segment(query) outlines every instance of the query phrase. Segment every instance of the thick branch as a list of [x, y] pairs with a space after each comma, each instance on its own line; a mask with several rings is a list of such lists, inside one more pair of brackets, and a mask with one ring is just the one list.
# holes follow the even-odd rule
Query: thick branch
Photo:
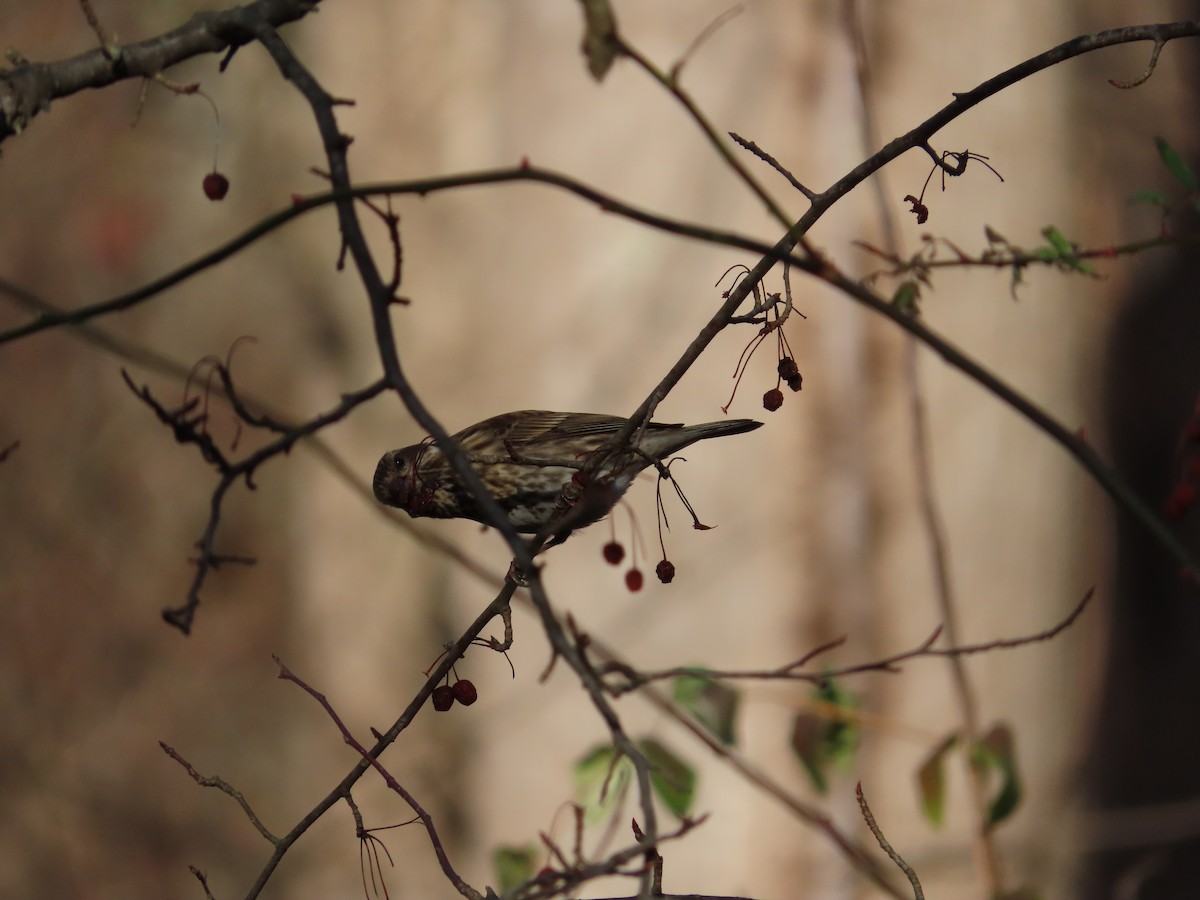
[[98, 48], [71, 58], [47, 63], [18, 62], [10, 69], [0, 73], [0, 142], [23, 131], [37, 114], [48, 110], [52, 101], [89, 88], [101, 88], [122, 80], [152, 77], [185, 60], [203, 54], [230, 51], [253, 40], [253, 28], [263, 24], [278, 26], [297, 20], [314, 10], [319, 0], [257, 0], [246, 5], [225, 10], [197, 14], [181, 27], [142, 42]]

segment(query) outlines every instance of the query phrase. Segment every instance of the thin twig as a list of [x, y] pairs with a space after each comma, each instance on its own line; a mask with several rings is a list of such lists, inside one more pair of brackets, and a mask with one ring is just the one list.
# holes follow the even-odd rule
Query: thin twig
[[735, 132], [728, 132], [731, 139], [769, 165], [786, 178], [794, 188], [811, 201], [817, 197], [817, 193], [804, 185], [785, 167], [753, 141], [743, 137]]
[[922, 888], [916, 873], [897, 851], [889, 843], [879, 827], [870, 809], [863, 792], [861, 782], [856, 785], [856, 795], [863, 819], [881, 847], [909, 880], [913, 888], [915, 900], [925, 900]]
[[651, 671], [639, 671], [624, 663], [610, 661], [600, 668], [601, 675], [618, 674], [623, 679], [618, 683], [608, 682], [609, 690], [618, 695], [638, 689], [651, 682], [698, 676], [713, 680], [790, 680], [821, 684], [831, 679], [873, 672], [898, 673], [900, 664], [924, 658], [958, 658], [1001, 650], [1015, 649], [1050, 640], [1072, 626], [1094, 597], [1094, 589], [1090, 589], [1064, 618], [1048, 629], [1028, 635], [980, 643], [939, 648], [932, 646], [943, 633], [943, 626], [938, 626], [917, 646], [890, 656], [842, 667], [825, 667], [817, 672], [796, 671], [813, 658], [845, 643], [844, 637], [823, 644], [797, 660], [772, 669], [746, 670], [723, 670], [683, 666]]
[[213, 787], [233, 798], [240, 806], [251, 823], [267, 841], [277, 846], [280, 840], [270, 832], [251, 807], [241, 792], [230, 785], [218, 776], [203, 776], [172, 747], [160, 740], [159, 745], [166, 754], [182, 766], [190, 777], [198, 784], [205, 787]]

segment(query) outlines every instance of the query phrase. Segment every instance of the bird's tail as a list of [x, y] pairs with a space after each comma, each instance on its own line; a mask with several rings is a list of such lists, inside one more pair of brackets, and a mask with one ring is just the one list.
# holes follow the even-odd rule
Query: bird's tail
[[678, 452], [699, 441], [708, 439], [745, 433], [761, 427], [762, 423], [754, 420], [746, 419], [735, 419], [686, 426], [652, 424], [643, 438], [641, 446], [644, 451], [660, 459]]

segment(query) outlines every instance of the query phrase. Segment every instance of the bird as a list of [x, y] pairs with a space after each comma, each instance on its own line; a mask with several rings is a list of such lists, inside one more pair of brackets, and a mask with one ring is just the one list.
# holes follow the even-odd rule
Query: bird
[[[636, 475], [698, 441], [749, 432], [763, 424], [746, 418], [692, 425], [650, 422], [643, 430], [636, 446], [613, 447], [609, 440], [629, 421], [623, 417], [600, 414], [523, 410], [498, 415], [468, 427], [452, 435], [515, 531], [534, 535], [556, 523], [556, 540], [564, 539], [565, 533], [602, 519], [626, 491]], [[419, 443], [382, 454], [373, 477], [373, 493], [380, 503], [406, 511], [411, 517], [463, 518], [491, 525], [482, 507], [456, 476], [441, 450], [428, 438]]]

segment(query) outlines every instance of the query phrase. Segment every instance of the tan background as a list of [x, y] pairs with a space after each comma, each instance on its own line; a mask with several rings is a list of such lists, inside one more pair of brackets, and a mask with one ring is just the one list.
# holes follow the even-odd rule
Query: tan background
[[[120, 383], [122, 363], [172, 404], [182, 386], [59, 331], [0, 348], [0, 444], [22, 443], [0, 470], [0, 665], [1, 895], [63, 897], [200, 896], [186, 864], [206, 870], [217, 897], [242, 896], [269, 852], [230, 799], [195, 786], [157, 747], [158, 739], [242, 789], [271, 829], [287, 831], [355, 761], [314, 703], [274, 678], [273, 651], [328, 695], [358, 734], [387, 726], [421, 682], [421, 671], [488, 600], [488, 588], [394, 529], [305, 448], [262, 469], [257, 492], [232, 491], [218, 547], [259, 558], [255, 568], [226, 567], [209, 579], [194, 635], [185, 639], [159, 622], [159, 609], [182, 601], [215, 479], [192, 448], [181, 448]], [[547, 579], [557, 604], [638, 665], [776, 666], [837, 635], [850, 635], [831, 663], [853, 663], [914, 646], [939, 622], [914, 487], [903, 337], [838, 297], [800, 281], [802, 321], [788, 327], [806, 385], [757, 433], [692, 450], [683, 481], [712, 532], [677, 527], [668, 546], [680, 576], [631, 596], [599, 555], [609, 527], [594, 527], [548, 557]], [[627, 63], [597, 86], [579, 59], [580, 15], [574, 4], [341, 0], [285, 34], [329, 91], [358, 103], [339, 112], [356, 180], [401, 179], [532, 162], [562, 171], [646, 208], [773, 240], [777, 232], [665, 93]], [[407, 307], [394, 313], [401, 353], [416, 388], [450, 429], [517, 407], [631, 412], [710, 314], [722, 270], [753, 259], [656, 234], [541, 186], [506, 186], [401, 201]], [[5, 147], [0, 166], [0, 274], [66, 307], [97, 301], [164, 273], [322, 184], [305, 170], [324, 161], [306, 107], [253, 46], [219, 76], [215, 57], [186, 64], [172, 78], [199, 81], [221, 112], [220, 167], [233, 182], [228, 200], [212, 205], [199, 188], [212, 159], [213, 115], [204, 101], [151, 89], [136, 129], [137, 84], [65, 99]], [[935, 146], [987, 153], [1006, 183], [975, 167], [929, 198], [933, 219], [918, 229], [898, 198], [920, 189], [929, 161], [913, 152], [887, 169], [885, 195], [909, 252], [926, 229], [977, 252], [985, 224], [1028, 247], [1051, 222], [1085, 246], [1154, 232], [1155, 215], [1122, 205], [1133, 189], [1164, 184], [1150, 140], [1157, 132], [1186, 147], [1184, 125], [1170, 118], [1184, 47], [1169, 45], [1156, 77], [1136, 92], [1115, 92], [1104, 81], [1140, 73], [1149, 48], [1124, 47], [1038, 75], [952, 124]], [[981, 641], [1046, 629], [1106, 575], [1106, 499], [1056, 447], [996, 401], [922, 350], [918, 367], [965, 640]], [[313, 415], [377, 374], [365, 302], [351, 272], [334, 272], [338, 247], [332, 211], [317, 212], [155, 301], [102, 324], [187, 365], [252, 334], [234, 361], [238, 383], [295, 417]], [[605, 735], [565, 668], [539, 686], [547, 649], [531, 616], [518, 613], [514, 680], [503, 660], [475, 652], [459, 669], [480, 685], [480, 703], [445, 716], [422, 714], [385, 761], [434, 813], [467, 880], [484, 885], [495, 846], [537, 840], [572, 794], [570, 764]], [[684, 83], [718, 127], [753, 139], [819, 190], [863, 158], [853, 67], [836, 2], [749, 2], [689, 61]], [[774, 683], [747, 686], [739, 746], [775, 778], [857, 831], [852, 784], [861, 778], [881, 823], [938, 896], [978, 896], [961, 770], [952, 772], [948, 827], [936, 833], [918, 817], [912, 774], [927, 750], [958, 723], [944, 664], [925, 660], [894, 676], [854, 680], [870, 716], [858, 765], [817, 799], [786, 748], [788, 722], [808, 691]], [[1026, 790], [1024, 806], [997, 834], [1009, 881], [1063, 896], [1078, 860], [1069, 838], [1104, 632], [1102, 603], [1059, 642], [970, 660], [984, 718], [1015, 728]], [[1144, 263], [1104, 266], [1104, 281], [1034, 271], [1014, 303], [1004, 273], [946, 273], [923, 303], [928, 322], [1072, 427], [1097, 428], [1102, 337], [1124, 286]], [[864, 3], [876, 83], [879, 134], [890, 140], [978, 82], [1079, 32], [1179, 15], [1178, 3], [922, 2]], [[711, 820], [667, 856], [667, 888], [772, 898], [870, 896], [822, 839], [732, 774], [634, 697], [619, 704], [633, 731], [671, 741], [702, 771], [698, 806]], [[338, 806], [284, 859], [267, 897], [353, 897], [361, 891], [351, 817]], [[623, 33], [662, 66], [669, 65], [727, 2], [617, 3]], [[33, 59], [55, 59], [92, 46], [75, 3], [0, 3], [2, 39]], [[659, 411], [669, 422], [719, 419], [748, 329], [723, 335]], [[326, 435], [363, 480], [382, 451], [422, 437], [395, 400], [384, 397]], [[841, 266], [864, 275], [874, 264], [851, 240], [882, 241], [873, 194], [865, 185], [827, 216], [811, 236]], [[392, 897], [452, 896], [419, 830], [390, 831]], [[121, 40], [141, 39], [180, 22], [202, 5], [168, 2], [138, 12], [96, 5]], [[466, 522], [429, 526], [503, 575], [501, 543]], [[767, 348], [756, 359], [730, 414], [755, 417], [774, 368]], [[355, 793], [373, 825], [405, 819], [404, 807], [369, 777]], [[630, 501], [652, 546], [653, 498], [647, 484]], [[796, 215], [805, 207], [780, 179], [751, 164]]]

